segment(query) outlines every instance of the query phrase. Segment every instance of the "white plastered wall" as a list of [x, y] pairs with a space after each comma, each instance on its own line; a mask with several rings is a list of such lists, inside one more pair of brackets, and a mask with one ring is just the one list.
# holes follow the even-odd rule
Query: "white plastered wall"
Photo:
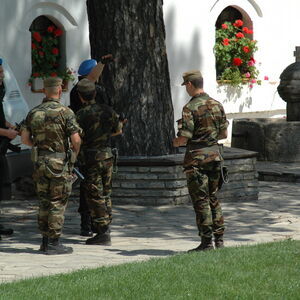
[[[88, 26], [86, 7], [86, 0], [61, 0], [49, 1], [27, 0], [1, 0], [0, 21], [0, 36], [1, 38], [0, 51], [7, 61], [12, 69], [17, 80], [23, 95], [31, 109], [42, 101], [43, 94], [39, 93], [32, 93], [30, 88], [27, 83], [31, 72], [31, 34], [29, 29], [33, 20], [39, 16], [45, 15], [64, 30], [66, 41], [66, 66], [77, 70], [81, 61], [90, 57], [90, 52]], [[62, 101], [65, 105], [69, 103], [69, 92], [63, 93]]]
[[[209, 0], [205, 1], [191, 0], [164, 0], [164, 14], [166, 30], [166, 38], [171, 84], [172, 95], [175, 114], [175, 120], [181, 117], [181, 108], [189, 99], [184, 88], [180, 86], [182, 73], [191, 69], [200, 69], [204, 77], [204, 88], [211, 96], [223, 103], [224, 107], [229, 119], [244, 117], [261, 117], [284, 116], [286, 104], [280, 97], [277, 92], [280, 74], [287, 66], [295, 61], [293, 54], [296, 45], [300, 46], [300, 35], [296, 34], [300, 24], [298, 16], [300, 9], [300, 2], [296, 0], [276, 1], [250, 0]], [[262, 86], [255, 85], [253, 89], [245, 87], [240, 91], [236, 89], [218, 85], [216, 81], [215, 66], [215, 58], [213, 52], [215, 40], [215, 23], [222, 10], [228, 6], [233, 6], [248, 14], [253, 24], [254, 34], [253, 38], [258, 41], [258, 50], [255, 55], [260, 74], [260, 79], [264, 79], [264, 76], [269, 76], [269, 81], [262, 80]]]

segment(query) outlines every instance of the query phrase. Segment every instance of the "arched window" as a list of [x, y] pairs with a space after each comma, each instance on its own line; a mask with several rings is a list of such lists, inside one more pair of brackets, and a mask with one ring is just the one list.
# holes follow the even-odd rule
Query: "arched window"
[[255, 66], [254, 52], [257, 50], [256, 41], [253, 40], [253, 24], [248, 14], [238, 6], [227, 6], [221, 13], [217, 19], [215, 24], [216, 34], [216, 41], [214, 50], [216, 59], [216, 74], [217, 80], [227, 80], [237, 84], [250, 79], [255, 80], [258, 74], [258, 72]]
[[231, 6], [230, 6], [228, 7], [227, 7], [222, 11], [217, 20], [215, 25], [216, 27], [216, 29], [220, 29], [223, 23], [228, 22], [232, 23], [239, 19], [243, 20], [243, 16], [241, 12], [237, 9]]
[[42, 79], [50, 76], [54, 77], [58, 76], [65, 80], [73, 79], [73, 72], [66, 67], [65, 42], [65, 31], [46, 16], [38, 16], [32, 23], [30, 27], [31, 36], [32, 70], [30, 81], [32, 83], [35, 78], [40, 78]]

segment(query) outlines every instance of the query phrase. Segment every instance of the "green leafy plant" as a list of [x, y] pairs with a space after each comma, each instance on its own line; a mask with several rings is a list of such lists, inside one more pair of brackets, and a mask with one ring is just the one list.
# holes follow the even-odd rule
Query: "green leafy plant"
[[45, 32], [39, 32], [37, 31], [32, 33], [32, 41], [31, 45], [32, 53], [32, 73], [29, 80], [29, 84], [31, 84], [34, 78], [45, 78], [50, 76], [55, 77], [59, 76], [64, 80], [69, 80], [73, 81], [75, 78], [73, 70], [67, 67], [63, 68], [60, 64], [59, 38], [63, 35], [63, 31], [61, 29], [54, 26], [49, 26]]
[[261, 80], [258, 80], [258, 76], [259, 72], [256, 67], [256, 62], [254, 58], [254, 54], [257, 50], [257, 41], [251, 39], [253, 31], [242, 25], [244, 25], [242, 20], [236, 20], [234, 23], [226, 22], [222, 24], [221, 28], [216, 30], [216, 43], [214, 49], [216, 60], [217, 80], [221, 83], [227, 83], [234, 86], [246, 83], [252, 88], [254, 83], [261, 84]]

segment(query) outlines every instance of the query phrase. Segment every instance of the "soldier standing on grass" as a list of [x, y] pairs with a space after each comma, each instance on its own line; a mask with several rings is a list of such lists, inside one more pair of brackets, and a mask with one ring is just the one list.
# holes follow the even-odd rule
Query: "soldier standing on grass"
[[72, 176], [71, 174], [76, 157], [79, 152], [81, 141], [80, 135], [81, 130], [77, 122], [73, 111], [60, 103], [60, 99], [62, 92], [62, 81], [60, 78], [53, 77], [44, 79], [44, 89], [45, 97], [42, 103], [31, 110], [27, 115], [24, 126], [22, 128], [21, 138], [23, 143], [32, 147], [32, 159], [34, 166], [33, 178], [35, 182], [36, 192], [39, 198], [38, 225], [43, 238], [40, 250], [46, 254], [65, 254], [72, 253], [72, 248], [62, 245], [59, 241], [64, 221], [64, 214], [71, 191], [72, 181]]
[[113, 163], [113, 156], [111, 148], [111, 137], [122, 133], [123, 124], [114, 110], [109, 106], [105, 104], [100, 104], [95, 101], [96, 89], [95, 83], [87, 79], [82, 79], [77, 85], [78, 95], [85, 106], [76, 113], [77, 120], [83, 131], [83, 142], [79, 157], [82, 172], [85, 178], [83, 182], [84, 195], [88, 205], [91, 215], [94, 229], [97, 231], [94, 237], [87, 239], [86, 244], [95, 245], [111, 245], [111, 240], [109, 226], [112, 220], [111, 186]]
[[187, 184], [196, 215], [196, 220], [199, 233], [201, 237], [201, 244], [196, 248], [188, 251], [200, 251], [213, 249], [212, 236], [214, 236], [215, 243], [215, 247], [219, 248], [223, 247], [224, 220], [220, 203], [216, 196], [221, 175], [221, 156], [218, 141], [227, 137], [227, 132], [228, 122], [222, 105], [203, 91], [203, 78], [200, 72], [196, 70], [187, 72], [183, 74], [183, 84], [188, 94], [192, 97], [188, 103], [183, 107], [181, 127], [178, 132], [178, 137], [173, 140], [174, 147], [177, 147], [186, 145], [186, 152], [183, 165], [187, 178]]
[[[12, 140], [18, 135], [18, 132], [15, 130], [13, 125], [6, 121], [3, 108], [3, 101], [5, 94], [5, 89], [3, 81], [4, 77], [4, 71], [2, 65], [2, 60], [0, 57], [0, 136], [6, 137]], [[4, 188], [7, 178], [5, 178], [6, 173], [7, 175], [8, 166], [5, 153], [1, 153], [1, 150], [0, 153], [0, 201], [3, 200], [4, 196], [4, 191], [3, 193]], [[13, 229], [7, 228], [0, 224], [0, 241], [1, 239], [1, 235], [12, 235], [13, 233]]]

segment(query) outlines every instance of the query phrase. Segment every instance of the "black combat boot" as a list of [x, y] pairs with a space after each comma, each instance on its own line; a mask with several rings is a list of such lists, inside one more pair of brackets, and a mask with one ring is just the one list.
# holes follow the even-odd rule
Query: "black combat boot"
[[216, 235], [214, 236], [215, 248], [219, 249], [220, 248], [224, 248], [224, 244], [223, 235]]
[[6, 228], [2, 225], [0, 225], [0, 236], [1, 234], [4, 235], [8, 235], [8, 236], [13, 234], [14, 231], [12, 230], [14, 229]]
[[197, 247], [193, 249], [187, 251], [190, 253], [191, 252], [205, 251], [212, 250], [214, 249], [212, 241], [212, 238], [202, 237], [201, 238], [201, 244]]
[[86, 240], [86, 244], [89, 245], [102, 245], [109, 246], [111, 245], [111, 241], [110, 230], [108, 226], [103, 226], [97, 234], [93, 237]]
[[39, 251], [46, 252], [48, 249], [48, 236], [43, 236], [42, 239], [42, 243], [41, 243]]
[[48, 244], [48, 248], [45, 254], [50, 255], [68, 254], [72, 253], [73, 251], [72, 247], [67, 247], [63, 245], [59, 242], [59, 238], [49, 238]]
[[91, 227], [91, 217], [89, 213], [81, 213], [81, 228], [80, 235], [83, 236], [92, 236], [93, 234]]

